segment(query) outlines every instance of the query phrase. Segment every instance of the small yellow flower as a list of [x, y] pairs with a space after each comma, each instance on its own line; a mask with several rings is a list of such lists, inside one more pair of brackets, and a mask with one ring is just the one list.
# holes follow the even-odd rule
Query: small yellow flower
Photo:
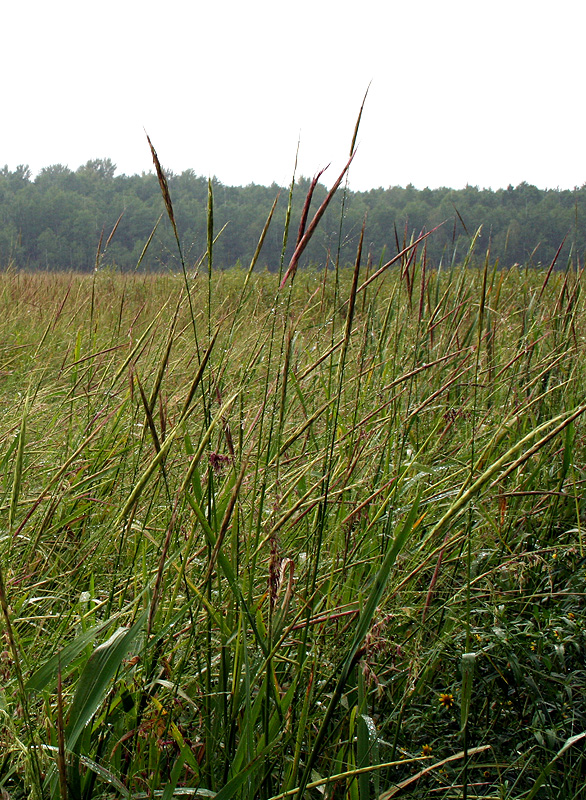
[[535, 641], [532, 641], [530, 645], [530, 649], [534, 652], [536, 651], [537, 647], [537, 645]]
[[454, 699], [453, 694], [449, 693], [440, 693], [439, 698], [439, 703], [443, 708], [447, 709], [451, 709], [454, 704]]
[[573, 620], [575, 618], [575, 614], [574, 613], [570, 611], [567, 615], [569, 619]]
[[425, 744], [422, 749], [422, 756], [425, 757], [430, 757], [432, 754], [433, 749], [431, 745], [427, 744]]

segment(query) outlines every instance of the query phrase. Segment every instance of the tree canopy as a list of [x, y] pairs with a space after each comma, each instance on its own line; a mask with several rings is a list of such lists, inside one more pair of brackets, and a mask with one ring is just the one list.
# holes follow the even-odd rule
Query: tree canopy
[[[478, 248], [483, 255], [490, 247], [491, 256], [505, 266], [515, 263], [550, 264], [561, 245], [560, 264], [573, 252], [581, 260], [585, 247], [586, 186], [571, 190], [541, 189], [526, 183], [497, 190], [469, 186], [459, 190], [391, 186], [362, 192], [340, 190], [324, 215], [317, 232], [304, 254], [304, 263], [322, 264], [337, 259], [343, 264], [353, 261], [363, 221], [367, 217], [365, 244], [374, 261], [389, 255], [422, 232], [438, 228], [426, 241], [425, 254], [431, 265], [463, 257], [475, 232], [482, 226]], [[177, 268], [177, 248], [166, 216], [156, 225], [165, 208], [157, 178], [152, 172], [139, 175], [116, 175], [116, 166], [107, 158], [91, 160], [74, 171], [60, 163], [45, 168], [34, 178], [27, 165], [0, 169], [0, 268], [17, 268], [88, 271], [99, 263], [125, 270], [134, 269], [155, 226], [156, 232], [140, 268], [151, 270]], [[220, 268], [250, 261], [273, 202], [280, 192], [276, 214], [266, 237], [259, 265], [279, 269], [289, 189], [276, 186], [229, 187], [212, 178], [215, 233], [221, 232], [214, 246], [214, 263]], [[206, 250], [208, 179], [190, 170], [167, 176], [182, 247], [189, 264], [195, 264]], [[292, 232], [296, 229], [310, 181], [302, 176], [293, 187]], [[318, 184], [313, 201], [314, 209], [325, 198], [327, 188]], [[294, 237], [290, 235], [287, 256], [291, 253]]]

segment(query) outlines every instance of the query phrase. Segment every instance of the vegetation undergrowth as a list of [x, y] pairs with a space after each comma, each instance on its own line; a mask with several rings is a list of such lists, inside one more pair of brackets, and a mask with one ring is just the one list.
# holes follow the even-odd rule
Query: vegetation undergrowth
[[[320, 216], [310, 221], [311, 187], [297, 235], [295, 255], [278, 273], [213, 269], [213, 198], [210, 184], [207, 258], [175, 275], [116, 274], [97, 265], [95, 275], [4, 273], [0, 275], [0, 389], [2, 685], [0, 691], [0, 788], [4, 797], [71, 798], [335, 798], [579, 798], [586, 778], [584, 681], [586, 569], [583, 528], [585, 373], [583, 271], [570, 262], [565, 270], [498, 269], [489, 256], [474, 262], [474, 241], [464, 263], [430, 269], [423, 243], [405, 242], [397, 257], [377, 267], [358, 250], [354, 268], [296, 271], [298, 259]], [[164, 201], [174, 227], [173, 206], [160, 171]]]

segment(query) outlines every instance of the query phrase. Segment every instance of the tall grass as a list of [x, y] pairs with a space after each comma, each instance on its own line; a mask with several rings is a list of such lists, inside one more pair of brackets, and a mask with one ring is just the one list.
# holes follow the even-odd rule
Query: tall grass
[[[213, 199], [211, 195], [207, 263], [183, 264], [182, 275], [118, 275], [100, 266], [93, 276], [10, 273], [0, 275], [1, 364], [0, 461], [2, 466], [0, 603], [3, 617], [0, 788], [11, 797], [205, 797], [226, 798], [345, 797], [579, 797], [585, 774], [581, 734], [586, 730], [583, 688], [585, 570], [583, 546], [584, 391], [582, 271], [570, 263], [564, 271], [498, 270], [488, 257], [473, 255], [434, 270], [426, 262], [423, 237], [399, 245], [397, 257], [363, 265], [361, 238], [353, 269], [296, 270], [307, 232], [311, 196], [291, 263], [274, 274], [250, 269], [213, 270]], [[174, 224], [172, 203], [153, 149], [170, 223]]]

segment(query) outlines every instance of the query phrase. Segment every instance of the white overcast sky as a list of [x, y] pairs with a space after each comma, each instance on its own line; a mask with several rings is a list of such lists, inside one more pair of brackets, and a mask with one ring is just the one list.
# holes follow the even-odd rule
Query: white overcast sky
[[214, 175], [227, 185], [289, 183], [300, 140], [298, 174], [309, 176], [331, 162], [323, 181], [332, 182], [347, 157], [357, 114], [366, 88], [371, 81], [349, 185], [356, 190], [412, 183], [418, 188], [475, 185], [496, 188], [527, 181], [543, 188], [572, 188], [586, 183], [586, 138], [585, 67], [586, 1], [494, 0], [353, 0], [247, 0], [156, 0], [52, 0], [18, 0], [2, 8], [0, 165], [28, 164], [34, 172], [57, 162], [74, 169], [92, 158], [112, 158], [120, 173], [132, 174], [153, 169], [144, 131], [148, 132], [164, 167], [177, 172], [190, 168], [200, 175]]

